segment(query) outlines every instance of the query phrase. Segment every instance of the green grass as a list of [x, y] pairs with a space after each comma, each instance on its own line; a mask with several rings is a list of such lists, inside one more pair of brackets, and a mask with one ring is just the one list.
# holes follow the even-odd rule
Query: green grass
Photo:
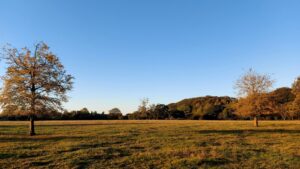
[[36, 128], [38, 135], [34, 137], [27, 136], [28, 130], [27, 122], [0, 122], [0, 168], [98, 168], [134, 168], [138, 169], [149, 168], [188, 168], [249, 168], [253, 169], [258, 168], [283, 169], [292, 168], [296, 169], [300, 168], [300, 121], [273, 122], [269, 121], [260, 122], [260, 127], [256, 128], [252, 127], [252, 122], [242, 121], [56, 121], [52, 122], [38, 122]]

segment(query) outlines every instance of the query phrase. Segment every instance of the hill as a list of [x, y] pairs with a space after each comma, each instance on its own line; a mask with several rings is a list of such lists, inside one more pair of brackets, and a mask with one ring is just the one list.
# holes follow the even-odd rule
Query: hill
[[185, 116], [191, 119], [221, 119], [232, 118], [234, 117], [233, 113], [232, 104], [238, 99], [226, 96], [221, 97], [213, 96], [204, 96], [206, 97], [201, 97], [185, 99], [176, 103], [172, 103], [168, 105], [170, 111], [174, 111], [175, 110], [184, 112]]

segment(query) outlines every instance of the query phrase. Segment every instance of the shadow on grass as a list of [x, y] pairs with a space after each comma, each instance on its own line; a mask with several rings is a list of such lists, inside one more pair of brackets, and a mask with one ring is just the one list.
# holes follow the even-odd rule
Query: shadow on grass
[[224, 165], [228, 163], [230, 163], [230, 161], [226, 159], [220, 158], [215, 158], [217, 159], [211, 158], [213, 159], [208, 158], [210, 159], [205, 159], [201, 160], [198, 164], [200, 166], [204, 165], [213, 166], [217, 166]]
[[[56, 123], [50, 124], [35, 124], [35, 126], [42, 127], [59, 127], [63, 126], [66, 127], [83, 126], [112, 126], [110, 125], [116, 126], [133, 125], [152, 125], [155, 123], [145, 122], [127, 123], [115, 123], [111, 122], [113, 123], [72, 123], [74, 124], [63, 123], [59, 124], [61, 123], [55, 124]], [[21, 127], [26, 127], [29, 125], [27, 124], [19, 124], [15, 125], [0, 125], [0, 128], [11, 128], [13, 129], [17, 127], [23, 128]]]
[[50, 161], [38, 161], [36, 162], [31, 162], [31, 166], [36, 167], [41, 166], [45, 166], [50, 164], [52, 162]]
[[103, 148], [105, 147], [109, 147], [113, 145], [115, 143], [93, 143], [89, 144], [84, 144], [76, 145], [67, 149], [63, 150], [60, 150], [57, 152], [62, 153], [75, 152], [75, 151], [87, 149], [93, 149], [101, 147]]
[[248, 130], [200, 130], [199, 133], [202, 134], [257, 134], [261, 133], [282, 134], [300, 134], [300, 130], [294, 130], [276, 129], [260, 129], [254, 130], [256, 129], [252, 129]]
[[1, 154], [0, 152], [0, 160], [3, 159], [13, 158], [16, 159], [21, 159], [34, 158], [39, 157], [44, 155], [44, 152], [29, 152], [31, 153], [25, 152], [19, 152], [21, 153], [7, 154]]
[[[6, 125], [0, 125], [0, 128], [6, 128], [4, 129], [10, 128], [14, 128], [12, 129], [19, 127], [24, 127], [20, 125], [20, 126]], [[25, 125], [24, 124], [24, 126], [25, 126]]]
[[142, 122], [138, 123], [92, 123], [88, 124], [88, 123], [69, 124], [65, 123], [59, 124], [36, 124], [36, 126], [56, 127], [67, 126], [65, 127], [81, 126], [116, 126], [133, 125], [153, 125], [153, 123], [145, 123]]
[[12, 154], [4, 154], [0, 153], [0, 160], [3, 159], [14, 157], [14, 155]]
[[104, 163], [108, 161], [115, 160], [119, 158], [126, 157], [130, 156], [131, 154], [129, 151], [122, 148], [113, 148], [112, 147], [104, 149], [104, 153], [102, 154], [94, 155], [86, 154], [83, 158], [77, 159], [75, 159], [72, 163], [72, 164], [74, 167], [75, 168], [83, 169], [85, 168], [89, 168], [90, 164], [95, 163]]
[[6, 135], [9, 137], [0, 137], [0, 141], [3, 142], [32, 142], [40, 141], [38, 142], [49, 141], [53, 141], [70, 140], [78, 140], [89, 139], [89, 137], [85, 136], [50, 136], [52, 135], [47, 136], [43, 135], [44, 136], [39, 136], [39, 135], [31, 137], [30, 136], [14, 135]]

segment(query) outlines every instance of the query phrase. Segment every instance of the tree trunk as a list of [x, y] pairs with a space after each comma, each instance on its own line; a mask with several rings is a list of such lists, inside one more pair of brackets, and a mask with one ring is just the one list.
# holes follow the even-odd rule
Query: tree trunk
[[32, 136], [36, 135], [35, 132], [34, 120], [34, 116], [30, 116], [30, 134], [29, 132], [30, 136]]
[[258, 116], [255, 116], [254, 119], [254, 127], [259, 127], [258, 122]]

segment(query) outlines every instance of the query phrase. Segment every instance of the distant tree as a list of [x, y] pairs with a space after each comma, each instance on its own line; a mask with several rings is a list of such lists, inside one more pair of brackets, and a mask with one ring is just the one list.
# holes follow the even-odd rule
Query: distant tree
[[91, 115], [88, 109], [87, 108], [83, 108], [80, 110], [73, 111], [69, 112], [71, 113], [71, 119], [76, 120], [87, 120], [92, 119]]
[[240, 114], [245, 115], [249, 115], [253, 117], [254, 117], [254, 124], [257, 128], [258, 126], [258, 118], [263, 114], [265, 114], [270, 113], [272, 106], [269, 105], [273, 105], [272, 104], [266, 95], [266, 93], [270, 91], [270, 89], [273, 85], [274, 82], [269, 75], [256, 73], [254, 70], [251, 69], [247, 72], [237, 80], [235, 87], [238, 91], [239, 96], [241, 97], [238, 102], [237, 108], [237, 112]]
[[296, 97], [293, 101], [288, 104], [288, 115], [290, 118], [290, 119], [294, 120], [295, 118], [299, 120], [300, 120], [300, 95], [296, 95]]
[[238, 79], [235, 85], [235, 87], [238, 91], [238, 95], [241, 97], [245, 97], [258, 94], [265, 93], [269, 92], [272, 87], [274, 82], [269, 75], [265, 74], [259, 74], [252, 69], [249, 69], [247, 72]]
[[[295, 95], [292, 93], [292, 89], [287, 87], [281, 87], [283, 88], [279, 88], [269, 94], [270, 100], [271, 98], [274, 102], [275, 107], [274, 108], [276, 112], [280, 115], [283, 120], [286, 120], [290, 115], [290, 106], [294, 99], [295, 99]], [[275, 116], [274, 114], [273, 116]]]
[[296, 78], [296, 79], [292, 85], [292, 90], [293, 94], [297, 94], [300, 93], [300, 77]]
[[178, 105], [177, 110], [181, 111], [185, 113], [185, 117], [189, 119], [193, 118], [193, 106], [191, 105], [184, 104], [179, 106]]
[[223, 106], [219, 104], [207, 103], [203, 108], [203, 117], [201, 118], [208, 120], [217, 120], [219, 115], [224, 109], [224, 107]]
[[271, 92], [270, 95], [273, 96], [276, 102], [277, 103], [282, 104], [290, 102], [294, 100], [295, 99], [295, 95], [293, 93], [291, 88], [286, 87], [282, 87], [280, 88], [279, 88]]
[[90, 113], [88, 109], [86, 108], [82, 108], [80, 111], [80, 112], [89, 113]]
[[150, 110], [149, 100], [148, 98], [144, 98], [140, 100], [142, 101], [141, 102], [136, 113], [135, 113], [138, 119], [149, 119], [148, 114], [147, 115], [149, 108]]
[[110, 110], [109, 113], [109, 118], [112, 119], [120, 119], [118, 120], [122, 119], [123, 116], [122, 113], [119, 108], [114, 108]]
[[236, 102], [232, 102], [232, 103], [227, 104], [224, 109], [223, 109], [221, 113], [219, 113], [218, 118], [218, 119], [222, 120], [226, 120], [231, 119], [231, 120], [236, 118], [235, 112], [236, 110], [235, 111], [235, 106]]
[[6, 73], [2, 78], [4, 82], [4, 86], [0, 94], [0, 101], [3, 111], [13, 113], [17, 112], [28, 115], [30, 118], [30, 135], [35, 135], [34, 124], [34, 120], [35, 116], [45, 110], [54, 111], [58, 110], [58, 111], [62, 110], [62, 102], [66, 102], [67, 100], [66, 92], [72, 89], [73, 79], [71, 75], [67, 74], [63, 66], [56, 55], [49, 51], [49, 47], [44, 43], [38, 43], [35, 47], [34, 53], [27, 48], [19, 49], [8, 47], [4, 48], [4, 58], [8, 66]]
[[170, 113], [169, 111], [171, 118], [172, 119], [186, 119], [185, 114], [183, 111], [175, 110], [170, 110]]
[[149, 103], [149, 99], [148, 98], [144, 98], [142, 99], [141, 100], [141, 104], [139, 106], [138, 111], [142, 113], [146, 113], [148, 109]]
[[300, 77], [298, 77], [294, 82], [292, 85], [292, 93], [294, 94], [295, 98], [289, 105], [289, 114], [292, 119], [296, 117], [298, 119], [300, 119]]
[[110, 112], [108, 113], [113, 114], [122, 114], [121, 110], [118, 108], [114, 108], [108, 111]]
[[258, 117], [260, 117], [264, 115], [268, 115], [273, 113], [274, 109], [274, 103], [266, 93], [262, 93], [262, 94], [251, 95], [245, 98], [240, 98], [236, 106], [236, 113], [242, 116], [248, 116], [253, 117], [255, 118], [254, 123], [255, 126], [258, 127]]
[[151, 114], [153, 114], [154, 119], [160, 120], [165, 119], [170, 119], [170, 114], [168, 106], [167, 106], [163, 104], [157, 104], [156, 106], [155, 104], [153, 111], [152, 109]]

